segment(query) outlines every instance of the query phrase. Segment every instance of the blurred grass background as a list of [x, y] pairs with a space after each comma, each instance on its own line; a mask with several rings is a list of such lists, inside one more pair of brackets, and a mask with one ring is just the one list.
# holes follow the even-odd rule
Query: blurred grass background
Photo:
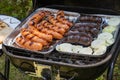
[[6, 15], [13, 16], [21, 20], [22, 19], [26, 17], [26, 14], [27, 16], [30, 11], [31, 11], [32, 5], [32, 0], [0, 0], [0, 14], [5, 14]]
[[[0, 0], [0, 14], [2, 14], [7, 15], [15, 17], [20, 20], [24, 19], [30, 12], [32, 8], [32, 1], [30, 0]], [[10, 67], [10, 80], [39, 80], [37, 79], [36, 79], [27, 75], [26, 75], [22, 73], [11, 64]], [[114, 79], [112, 80], [120, 80], [120, 55], [115, 66], [114, 73]], [[5, 56], [4, 54], [1, 58], [0, 56], [0, 72], [4, 73], [4, 62]], [[105, 73], [96, 80], [105, 80], [105, 75], [106, 77]]]

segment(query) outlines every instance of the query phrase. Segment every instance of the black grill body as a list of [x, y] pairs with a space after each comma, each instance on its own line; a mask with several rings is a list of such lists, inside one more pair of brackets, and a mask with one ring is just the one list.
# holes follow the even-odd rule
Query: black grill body
[[120, 11], [120, 4], [119, 6], [120, 2], [119, 0], [94, 0], [90, 1], [86, 0], [58, 0], [60, 1], [56, 0], [49, 0], [51, 1], [45, 0], [33, 0], [33, 1], [35, 5], [33, 5], [34, 7], [34, 9], [40, 7], [51, 5], [57, 5], [72, 6], [84, 7], [91, 8], [97, 8], [101, 9], [99, 8], [104, 9], [110, 9], [116, 11]]
[[[21, 50], [12, 49], [12, 48], [3, 44], [3, 50], [14, 66], [15, 66], [21, 70], [25, 72], [27, 71], [30, 72], [35, 72], [35, 69], [33, 65], [33, 62], [37, 62], [37, 63], [46, 65], [59, 67], [60, 72], [60, 76], [65, 78], [68, 79], [72, 77], [74, 72], [75, 73], [78, 75], [74, 76], [73, 80], [93, 80], [100, 76], [107, 68], [111, 69], [111, 64], [115, 62], [117, 58], [119, 51], [120, 36], [118, 32], [118, 36], [115, 42], [112, 47], [109, 51], [109, 55], [108, 55], [103, 58], [99, 58], [97, 62], [86, 64], [77, 65], [65, 63], [62, 63], [58, 61], [56, 61], [56, 58], [52, 57], [53, 58], [54, 58], [51, 62], [51, 60], [48, 60], [48, 57], [57, 52], [52, 52], [51, 55], [46, 56], [34, 54], [34, 53], [28, 51], [24, 52], [21, 52]], [[96, 0], [92, 1], [82, 1], [80, 0], [78, 3], [78, 0], [74, 0], [72, 3], [73, 0], [58, 0], [60, 1], [54, 0], [47, 1], [45, 0], [44, 1], [38, 0], [33, 0], [33, 10], [37, 9], [35, 8], [44, 7], [57, 9], [61, 9], [63, 10], [76, 12], [80, 13], [93, 14], [97, 14], [114, 15], [119, 15], [119, 8], [116, 9], [115, 5], [117, 0], [115, 1], [110, 0], [110, 2], [106, 0], [104, 1], [100, 1]], [[90, 58], [86, 57], [85, 56], [84, 60], [90, 60]], [[113, 78], [108, 78], [108, 80], [110, 80]], [[104, 4], [108, 4], [107, 6]], [[111, 4], [114, 3], [114, 5]], [[93, 4], [96, 3], [98, 4]], [[113, 6], [110, 6], [111, 5]]]

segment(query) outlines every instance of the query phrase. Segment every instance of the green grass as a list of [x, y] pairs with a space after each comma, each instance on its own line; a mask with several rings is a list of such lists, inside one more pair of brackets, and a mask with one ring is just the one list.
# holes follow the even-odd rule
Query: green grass
[[[23, 19], [28, 15], [31, 10], [32, 4], [31, 0], [0, 0], [0, 14], [3, 14], [15, 17], [21, 20]], [[27, 75], [26, 75], [22, 73], [11, 64], [10, 67], [10, 80], [39, 80], [37, 79], [36, 79]], [[114, 73], [114, 79], [112, 80], [120, 80], [120, 55], [115, 66]], [[4, 62], [5, 56], [4, 54], [1, 58], [0, 56], [0, 72], [4, 73]], [[105, 80], [105, 75], [106, 77], [105, 72], [102, 76], [101, 74], [101, 78], [100, 76], [97, 80]]]
[[[2, 14], [15, 17], [19, 19], [20, 20], [24, 19], [30, 12], [32, 7], [32, 0], [0, 0], [0, 14]], [[10, 67], [10, 80], [32, 80], [32, 78], [30, 76], [23, 74], [11, 64]], [[1, 56], [3, 57], [0, 57], [0, 72], [4, 73], [4, 65], [5, 61], [4, 63], [5, 56]]]
[[3, 14], [15, 17], [21, 20], [22, 19], [26, 17], [26, 14], [27, 16], [30, 11], [32, 6], [32, 1], [30, 0], [0, 0], [0, 14]]

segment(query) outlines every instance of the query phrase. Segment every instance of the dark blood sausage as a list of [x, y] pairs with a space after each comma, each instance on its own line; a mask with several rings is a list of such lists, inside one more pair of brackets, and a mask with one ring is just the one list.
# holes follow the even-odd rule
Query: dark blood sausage
[[100, 24], [92, 23], [76, 23], [75, 26], [70, 30], [74, 31], [85, 32], [88, 34], [92, 35], [93, 39], [95, 37], [97, 37], [97, 36], [100, 31], [100, 26], [101, 28]]
[[84, 22], [80, 23], [76, 23], [74, 27], [72, 28], [77, 28], [84, 27], [87, 28], [85, 27], [91, 28], [95, 28], [100, 29], [100, 24], [94, 23], [89, 23]]
[[81, 16], [80, 18], [80, 22], [90, 22], [101, 23], [102, 22], [102, 18], [98, 16], [91, 16], [85, 15], [87, 16]]
[[97, 16], [91, 16], [85, 15], [87, 16], [81, 16], [79, 20], [81, 21], [77, 23], [76, 23], [66, 35], [65, 33], [66, 39], [65, 38], [66, 42], [77, 44], [80, 44], [84, 46], [90, 46], [91, 43], [94, 38], [96, 38], [99, 33], [100, 33], [101, 29], [102, 18]]
[[79, 31], [75, 30], [74, 31], [70, 30], [69, 32], [65, 34], [65, 36], [76, 35], [74, 34], [79, 34]]
[[89, 46], [91, 43], [93, 39], [91, 36], [84, 32], [75, 33], [77, 32], [73, 33], [74, 32], [70, 33], [69, 33], [66, 39], [66, 42], [68, 42], [77, 44], [81, 44], [85, 46]]
[[94, 37], [97, 37], [98, 33], [102, 30], [100, 29], [101, 25], [96, 23], [76, 23], [75, 26], [70, 30], [78, 30], [80, 32], [87, 32], [85, 33], [89, 34]]

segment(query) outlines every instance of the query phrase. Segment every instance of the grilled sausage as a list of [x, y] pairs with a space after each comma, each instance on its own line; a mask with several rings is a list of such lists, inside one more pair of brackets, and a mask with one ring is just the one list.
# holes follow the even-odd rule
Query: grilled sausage
[[32, 16], [31, 21], [35, 23], [36, 24], [42, 20], [46, 15], [51, 14], [49, 11], [41, 11]]
[[53, 36], [53, 38], [58, 39], [62, 39], [63, 37], [61, 34], [56, 32], [52, 30], [46, 29], [48, 28], [44, 28], [40, 31], [42, 32]]
[[45, 20], [43, 20], [40, 25], [40, 27], [38, 24], [38, 28], [41, 28], [41, 25], [43, 25], [43, 27], [53, 30], [63, 35], [64, 35], [65, 31], [65, 29], [60, 27], [55, 26]]
[[26, 49], [33, 50], [42, 50], [43, 46], [41, 43], [34, 42], [29, 40], [25, 40], [25, 39], [21, 37], [17, 37], [16, 40], [16, 44], [21, 47]]
[[70, 28], [73, 24], [66, 19], [65, 20], [65, 16], [64, 11], [61, 10], [57, 12], [57, 17], [56, 17], [58, 21], [63, 22], [61, 23], [66, 24], [67, 24]]
[[92, 22], [101, 23], [102, 22], [102, 18], [98, 16], [81, 16], [80, 19], [81, 22]]
[[33, 26], [29, 26], [29, 31], [33, 34], [39, 37], [40, 38], [41, 38], [49, 42], [51, 42], [53, 38], [52, 35], [46, 34], [39, 31]]
[[74, 43], [79, 44], [81, 44], [85, 46], [89, 46], [91, 43], [93, 38], [86, 33], [85, 32], [81, 32], [77, 33], [79, 32], [73, 33], [73, 31], [71, 34], [69, 32], [69, 36], [67, 36], [66, 40], [67, 38], [66, 42]]
[[59, 16], [59, 15], [63, 17], [65, 17], [64, 11], [63, 10], [59, 10], [57, 13], [57, 16]]
[[69, 26], [60, 22], [53, 17], [54, 16], [49, 16], [48, 18], [49, 22], [56, 26], [64, 28], [66, 30], [70, 29], [69, 28]]
[[43, 45], [47, 45], [49, 43], [47, 41], [41, 38], [40, 38], [37, 36], [29, 32], [29, 30], [23, 28], [21, 31], [21, 34], [25, 39], [30, 40], [34, 42], [37, 42], [42, 44]]

